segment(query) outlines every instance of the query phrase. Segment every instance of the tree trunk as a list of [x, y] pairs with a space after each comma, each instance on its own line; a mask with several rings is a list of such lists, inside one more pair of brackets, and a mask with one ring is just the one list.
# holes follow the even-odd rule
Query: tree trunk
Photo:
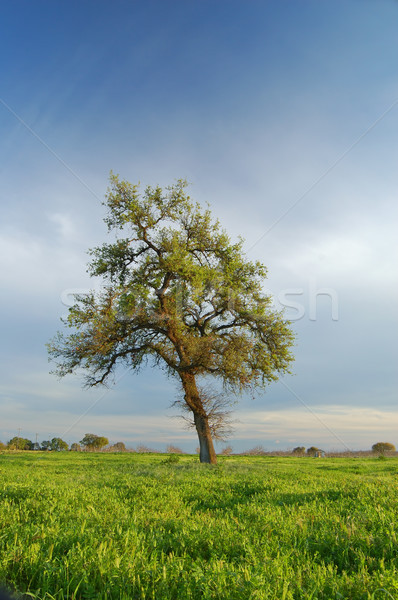
[[185, 401], [194, 414], [194, 421], [199, 440], [200, 450], [200, 462], [204, 463], [217, 464], [217, 459], [214, 447], [207, 415], [200, 398], [197, 388], [194, 376], [193, 375], [184, 373], [181, 376], [182, 383], [185, 394]]
[[210, 428], [208, 422], [208, 417], [195, 413], [194, 414], [194, 420], [196, 428], [198, 435], [200, 447], [200, 462], [213, 464], [217, 464], [217, 459], [212, 439], [211, 434]]

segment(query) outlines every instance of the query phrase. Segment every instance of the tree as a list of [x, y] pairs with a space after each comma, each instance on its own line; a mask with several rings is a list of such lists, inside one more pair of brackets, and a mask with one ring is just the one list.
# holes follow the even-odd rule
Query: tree
[[72, 443], [70, 449], [72, 451], [81, 451], [81, 447], [79, 443]]
[[53, 437], [50, 444], [51, 450], [56, 451], [63, 451], [68, 450], [69, 446], [68, 445], [65, 441], [58, 437]]
[[[232, 402], [231, 398], [219, 391], [214, 390], [209, 386], [199, 386], [198, 384], [197, 388], [204, 410], [207, 416], [210, 432], [213, 439], [219, 441], [225, 441], [232, 432], [232, 419], [230, 418], [231, 412], [229, 408]], [[180, 416], [184, 421], [188, 429], [197, 427], [195, 421], [192, 417], [192, 412], [185, 400], [180, 398], [172, 404], [175, 406], [179, 406], [182, 414]]]
[[389, 454], [395, 452], [396, 450], [395, 446], [391, 443], [383, 442], [378, 442], [380, 443], [375, 443], [372, 447], [372, 451], [375, 453], [382, 455]]
[[102, 436], [98, 436], [94, 434], [89, 434], [88, 432], [80, 442], [80, 444], [88, 449], [88, 450], [97, 451], [101, 450], [104, 446], [108, 445], [109, 442], [107, 438]]
[[306, 451], [308, 456], [312, 456], [313, 457], [317, 455], [317, 454], [320, 450], [319, 448], [312, 446], [313, 447], [309, 447]]
[[119, 362], [135, 372], [148, 361], [162, 367], [179, 381], [184, 402], [192, 414], [199, 441], [201, 462], [216, 462], [208, 411], [201, 397], [198, 385], [210, 375], [229, 392], [237, 394], [265, 387], [287, 371], [293, 358], [290, 351], [294, 337], [284, 316], [271, 306], [272, 299], [261, 291], [267, 272], [262, 263], [248, 261], [243, 252], [243, 239], [234, 244], [207, 210], [192, 202], [185, 190], [187, 183], [181, 180], [164, 190], [148, 187], [141, 196], [139, 188], [111, 174], [111, 185], [106, 197], [107, 215], [104, 220], [117, 239], [89, 251], [92, 257], [89, 269], [91, 276], [104, 278], [106, 283], [102, 291], [78, 297], [64, 324], [74, 331], [68, 334], [59, 332], [48, 346], [51, 359], [56, 363], [55, 373], [61, 377], [82, 368], [86, 373], [85, 385], [90, 387], [108, 383]]
[[16, 436], [15, 436], [7, 443], [7, 447], [10, 449], [15, 450], [29, 450], [33, 449], [33, 444], [31, 440]]
[[115, 452], [126, 452], [126, 447], [124, 443], [125, 442], [117, 442], [110, 447], [110, 451]]
[[305, 452], [305, 447], [296, 447], [292, 450], [292, 454], [296, 456], [304, 456]]
[[51, 441], [49, 440], [43, 440], [41, 443], [41, 450], [45, 451], [50, 450], [51, 450]]

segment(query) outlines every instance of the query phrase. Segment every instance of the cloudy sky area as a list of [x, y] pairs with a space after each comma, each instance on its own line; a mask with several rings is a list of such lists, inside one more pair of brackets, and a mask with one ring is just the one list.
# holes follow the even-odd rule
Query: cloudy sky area
[[297, 334], [295, 372], [254, 399], [244, 398], [236, 407], [235, 435], [228, 441], [238, 451], [260, 444], [269, 449], [316, 445], [326, 448], [368, 448], [377, 440], [398, 443], [397, 380], [397, 324], [396, 225], [398, 178], [398, 103], [397, 52], [398, 2], [391, 0], [259, 1], [211, 0], [56, 2], [17, 0], [2, 6], [1, 24], [0, 155], [2, 210], [0, 226], [1, 293], [0, 438], [3, 442], [18, 434], [38, 441], [59, 435], [71, 443], [90, 431], [133, 446], [142, 443], [162, 449], [170, 442], [192, 451], [198, 445], [194, 433], [185, 430], [169, 407], [176, 395], [175, 384], [160, 372], [145, 370], [137, 377], [119, 370], [115, 388], [83, 391], [78, 376], [59, 381], [49, 373], [45, 344], [59, 328], [72, 292], [101, 285], [86, 275], [87, 249], [106, 240], [103, 201], [111, 169], [134, 183], [167, 185], [180, 177], [191, 181], [191, 195], [200, 202], [207, 203], [233, 238], [244, 236], [248, 258], [264, 261], [270, 271], [266, 289], [273, 293], [277, 307], [284, 306]]

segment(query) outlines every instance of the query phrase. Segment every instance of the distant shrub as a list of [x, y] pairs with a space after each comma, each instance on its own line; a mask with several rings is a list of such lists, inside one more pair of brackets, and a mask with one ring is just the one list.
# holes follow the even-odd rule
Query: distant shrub
[[301, 447], [297, 447], [292, 450], [292, 454], [296, 456], [304, 456], [306, 448], [302, 446]]
[[372, 446], [372, 451], [375, 453], [382, 455], [390, 454], [396, 451], [396, 450], [395, 446], [391, 443], [383, 442], [378, 442]]
[[263, 446], [259, 445], [242, 453], [243, 455], [247, 455], [252, 456], [262, 455], [266, 454], [265, 450], [264, 450]]
[[180, 448], [171, 444], [169, 444], [166, 448], [166, 453], [171, 454], [183, 454], [183, 450]]
[[124, 443], [122, 442], [118, 442], [114, 444], [109, 448], [110, 452], [126, 452], [126, 447]]
[[307, 449], [306, 452], [308, 456], [316, 456], [319, 451], [320, 453], [320, 449], [316, 447], [312, 446]]
[[4, 443], [0, 442], [0, 450], [4, 450], [6, 449], [6, 445]]
[[81, 451], [81, 447], [79, 443], [72, 443], [72, 444], [70, 448], [71, 451]]
[[160, 464], [175, 464], [179, 462], [180, 461], [180, 457], [176, 454], [172, 454], [160, 462], [162, 463]]
[[227, 446], [221, 450], [221, 455], [227, 456], [231, 455], [231, 454], [233, 450], [232, 446]]

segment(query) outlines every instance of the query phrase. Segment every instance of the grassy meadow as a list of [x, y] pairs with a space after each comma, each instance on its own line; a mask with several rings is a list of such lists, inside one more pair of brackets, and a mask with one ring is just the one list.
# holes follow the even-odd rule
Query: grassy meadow
[[208, 599], [258, 600], [319, 599], [398, 599], [398, 459], [357, 458], [231, 457], [221, 458], [218, 466], [200, 465], [196, 456], [184, 456], [176, 463], [167, 463], [163, 455], [24, 452], [0, 454], [0, 580], [25, 598], [46, 599], [122, 600], [143, 599], [169, 600]]

